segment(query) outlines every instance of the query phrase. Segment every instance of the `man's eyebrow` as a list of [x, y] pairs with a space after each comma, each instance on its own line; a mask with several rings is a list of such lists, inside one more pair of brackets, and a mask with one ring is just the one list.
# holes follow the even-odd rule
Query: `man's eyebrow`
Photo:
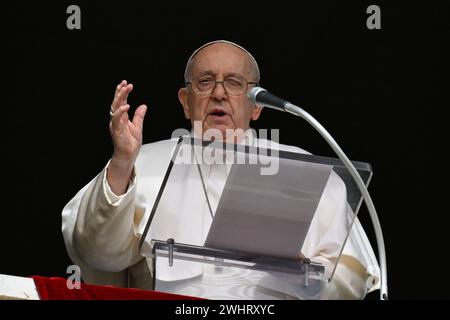
[[243, 77], [243, 75], [239, 73], [233, 72], [227, 72], [229, 73], [225, 73], [225, 77], [235, 76], [236, 77]]
[[215, 74], [214, 72], [210, 70], [208, 70], [200, 72], [197, 76], [210, 75], [215, 75]]
[[[206, 70], [201, 72], [196, 76], [212, 75], [216, 75], [216, 73], [211, 70]], [[234, 76], [239, 77], [243, 77], [240, 73], [232, 72], [228, 72], [223, 76], [227, 77]]]

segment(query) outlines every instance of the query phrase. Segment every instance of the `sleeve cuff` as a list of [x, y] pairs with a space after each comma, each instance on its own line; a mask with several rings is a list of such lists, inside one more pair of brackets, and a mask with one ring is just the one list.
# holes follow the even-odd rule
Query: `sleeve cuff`
[[106, 198], [109, 204], [113, 206], [119, 206], [122, 201], [126, 196], [134, 187], [136, 183], [136, 175], [135, 168], [133, 168], [132, 176], [129, 183], [127, 190], [124, 194], [120, 195], [116, 195], [111, 189], [109, 185], [106, 176], [107, 178], [107, 172], [110, 161], [109, 160], [104, 171], [103, 176], [103, 191]]

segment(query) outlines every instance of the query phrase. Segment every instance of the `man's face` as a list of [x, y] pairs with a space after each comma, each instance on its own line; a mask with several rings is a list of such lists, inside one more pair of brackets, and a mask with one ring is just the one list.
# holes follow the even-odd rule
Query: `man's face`
[[[227, 129], [241, 129], [245, 130], [249, 128], [250, 120], [258, 120], [261, 109], [250, 102], [245, 93], [238, 96], [227, 94], [223, 84], [217, 84], [212, 93], [208, 95], [204, 95], [196, 94], [188, 84], [188, 88], [181, 88], [178, 95], [184, 111], [186, 118], [191, 120], [193, 126], [195, 121], [200, 121], [202, 125], [203, 133], [207, 130], [212, 128], [220, 130], [224, 138]], [[198, 76], [206, 74], [218, 81], [223, 80], [227, 77], [235, 75], [242, 76], [250, 82], [256, 82], [257, 80], [249, 58], [247, 54], [238, 48], [232, 45], [221, 43], [217, 43], [209, 46], [201, 50], [194, 59], [189, 80]], [[249, 84], [249, 87], [254, 85]]]

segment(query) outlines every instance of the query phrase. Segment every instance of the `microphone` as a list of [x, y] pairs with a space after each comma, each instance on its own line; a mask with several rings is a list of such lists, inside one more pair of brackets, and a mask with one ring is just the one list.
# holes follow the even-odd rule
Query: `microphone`
[[270, 93], [265, 89], [261, 87], [255, 87], [248, 91], [247, 96], [250, 100], [258, 106], [263, 107], [267, 107], [275, 109], [283, 112], [287, 111], [286, 108], [287, 105], [291, 105], [291, 103]]

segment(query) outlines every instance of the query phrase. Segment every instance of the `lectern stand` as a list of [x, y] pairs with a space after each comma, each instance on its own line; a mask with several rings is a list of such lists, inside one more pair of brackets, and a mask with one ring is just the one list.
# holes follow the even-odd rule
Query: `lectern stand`
[[[154, 290], [164, 292], [181, 294], [183, 292], [202, 298], [223, 299], [286, 299], [293, 298], [298, 299], [299, 295], [304, 299], [319, 299], [324, 279], [324, 267], [307, 259], [299, 260], [289, 260], [271, 257], [260, 256], [177, 243], [171, 239], [165, 241], [153, 240], [154, 266], [153, 270]], [[161, 280], [157, 266], [158, 259], [164, 261], [170, 268], [180, 264], [198, 274], [186, 280], [172, 281]], [[285, 288], [280, 291], [280, 284]]]

